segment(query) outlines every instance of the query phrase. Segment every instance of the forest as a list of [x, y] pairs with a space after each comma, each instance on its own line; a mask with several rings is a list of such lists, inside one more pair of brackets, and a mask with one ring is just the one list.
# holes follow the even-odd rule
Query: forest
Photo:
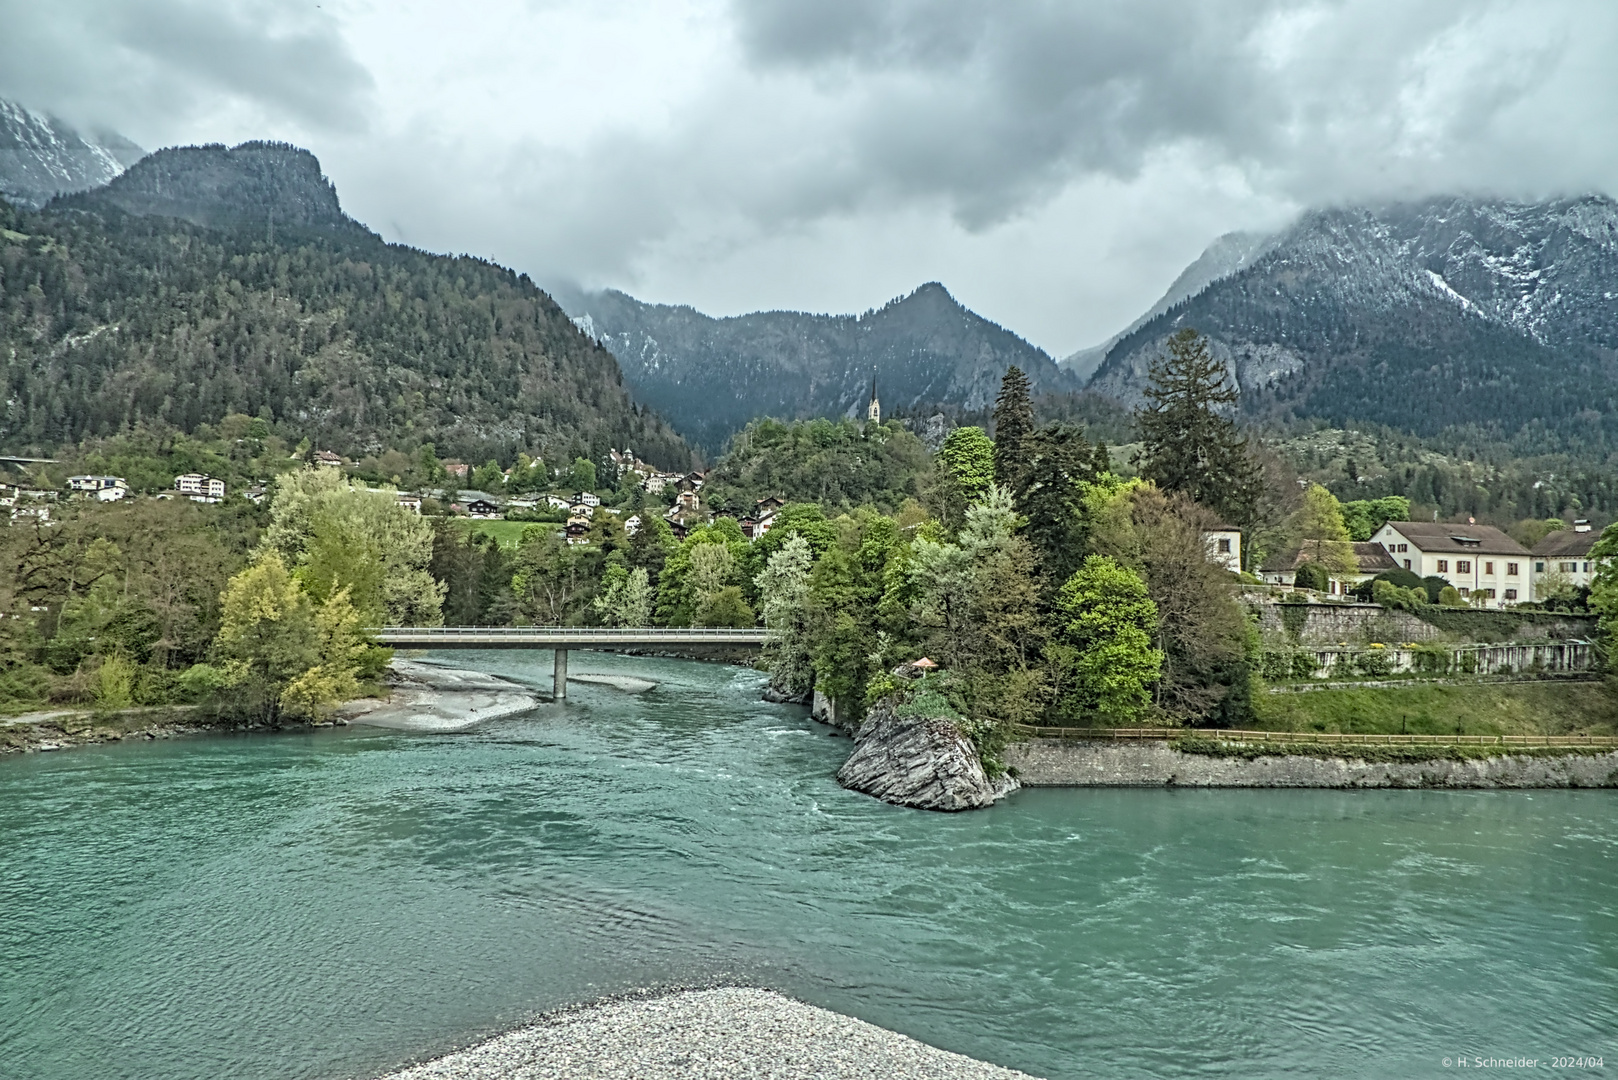
[[265, 231], [197, 226], [174, 218], [134, 216], [85, 196], [69, 205], [26, 214], [0, 201], [0, 344], [6, 405], [0, 415], [0, 445], [36, 456], [143, 428], [192, 434], [235, 413], [256, 419], [290, 445], [304, 441], [354, 457], [433, 446], [444, 456], [476, 461], [528, 453], [564, 460], [599, 458], [611, 447], [634, 446], [641, 456], [677, 470], [690, 467], [692, 451], [661, 419], [631, 401], [613, 356], [577, 330], [550, 298], [524, 277], [480, 259], [434, 255], [387, 243], [352, 223], [346, 228]]

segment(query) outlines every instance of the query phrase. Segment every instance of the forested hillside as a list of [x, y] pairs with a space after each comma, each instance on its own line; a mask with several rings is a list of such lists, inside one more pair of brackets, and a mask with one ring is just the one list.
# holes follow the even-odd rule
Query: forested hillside
[[0, 416], [0, 449], [38, 452], [144, 425], [168, 425], [186, 432], [235, 412], [262, 418], [293, 443], [301, 439], [354, 456], [433, 443], [442, 456], [511, 461], [520, 450], [558, 460], [601, 457], [609, 446], [632, 446], [643, 458], [675, 468], [690, 464], [690, 450], [656, 415], [632, 404], [613, 356], [575, 328], [558, 306], [524, 276], [479, 259], [433, 255], [385, 242], [345, 216], [312, 154], [289, 147], [262, 143], [159, 151], [102, 189], [57, 200], [38, 213], [0, 204], [0, 346], [4, 351], [5, 406]]

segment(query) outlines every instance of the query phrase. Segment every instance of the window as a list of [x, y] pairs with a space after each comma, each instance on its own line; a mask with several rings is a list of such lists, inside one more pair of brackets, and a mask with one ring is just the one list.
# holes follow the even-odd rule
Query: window
[[1577, 571], [1577, 562], [1563, 562], [1558, 565], [1561, 573], [1573, 573]]
[[1231, 541], [1228, 539], [1219, 539], [1217, 542], [1217, 549], [1220, 554], [1231, 554]]
[[1590, 565], [1588, 561], [1583, 564], [1583, 572], [1587, 574], [1590, 570]]
[[1408, 551], [1408, 543], [1400, 543], [1398, 546], [1398, 552], [1403, 553]]
[[1457, 560], [1456, 565], [1456, 572], [1462, 574], [1470, 573], [1472, 568], [1470, 560]]
[[1508, 601], [1515, 601], [1518, 597], [1518, 590], [1512, 588], [1504, 589], [1504, 599]]
[[1483, 574], [1491, 576], [1495, 574], [1494, 566], [1494, 562], [1490, 561], [1485, 561]]
[[1515, 562], [1508, 562], [1506, 565], [1506, 576], [1519, 576], [1519, 564]]
[[1448, 560], [1444, 559], [1439, 559], [1437, 562], [1437, 572], [1441, 574], [1448, 572]]
[[1411, 560], [1407, 558], [1403, 560], [1403, 565], [1406, 570], [1411, 570]]
[[1491, 588], [1486, 589], [1480, 589], [1474, 590], [1474, 595], [1482, 596], [1489, 599], [1493, 599], [1496, 595], [1496, 591]]
[[1543, 561], [1536, 561], [1534, 565], [1534, 573], [1544, 573], [1546, 569], [1546, 563]]
[[1469, 597], [1471, 593], [1470, 589], [1466, 587], [1460, 587], [1458, 590], [1459, 595], [1463, 598]]

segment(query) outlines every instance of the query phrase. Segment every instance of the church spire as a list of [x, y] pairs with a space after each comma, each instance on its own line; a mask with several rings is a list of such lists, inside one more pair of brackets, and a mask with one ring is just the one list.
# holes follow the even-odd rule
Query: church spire
[[870, 400], [867, 413], [867, 420], [872, 423], [880, 423], [881, 417], [881, 410], [877, 392], [876, 370], [873, 366]]

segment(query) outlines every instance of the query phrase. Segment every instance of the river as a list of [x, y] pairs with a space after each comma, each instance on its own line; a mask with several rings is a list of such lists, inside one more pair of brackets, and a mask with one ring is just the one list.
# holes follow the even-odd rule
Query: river
[[[580, 684], [568, 702], [457, 735], [404, 734], [359, 727], [294, 734], [203, 737], [0, 758], [0, 1076], [24, 1078], [331, 1078], [369, 1075], [517, 1024], [538, 1011], [639, 987], [730, 982], [764, 985], [953, 1050], [1051, 1077], [1441, 1076], [1445, 1056], [1606, 1055], [1618, 1069], [1618, 842], [1613, 792], [1023, 790], [992, 810], [953, 816], [898, 809], [840, 790], [831, 777], [851, 746], [793, 709], [757, 701], [758, 675], [730, 666], [574, 652], [574, 671], [638, 674], [659, 682], [645, 695]], [[548, 688], [549, 654], [482, 653], [453, 659]]]

